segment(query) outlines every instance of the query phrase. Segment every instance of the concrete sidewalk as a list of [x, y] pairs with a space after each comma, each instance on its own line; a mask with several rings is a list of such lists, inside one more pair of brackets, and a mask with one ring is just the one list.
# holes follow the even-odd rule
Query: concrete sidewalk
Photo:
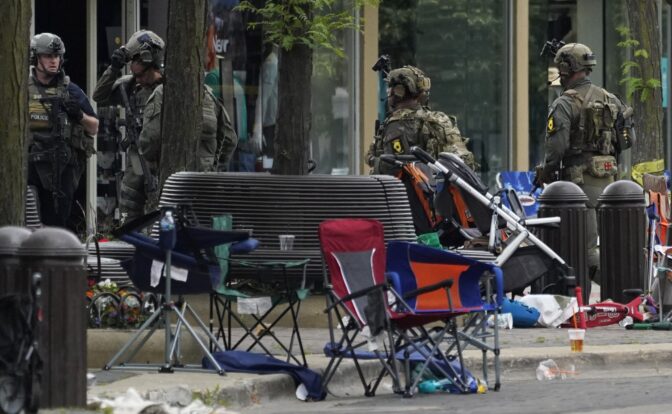
[[[534, 378], [536, 368], [541, 360], [553, 358], [561, 367], [572, 363], [580, 371], [593, 367], [603, 368], [620, 364], [672, 364], [672, 333], [665, 331], [642, 331], [626, 330], [618, 326], [588, 329], [583, 353], [570, 353], [566, 329], [537, 328], [505, 330], [500, 330], [502, 373], [502, 387], [506, 386], [507, 376]], [[96, 376], [96, 384], [88, 390], [89, 399], [120, 396], [132, 387], [146, 398], [175, 405], [183, 403], [190, 396], [197, 395], [206, 396], [210, 405], [222, 405], [234, 410], [281, 398], [293, 398], [296, 388], [292, 379], [284, 374], [263, 375], [230, 373], [224, 376], [209, 373], [177, 372], [170, 374], [160, 374], [156, 372], [104, 371], [92, 369]], [[305, 328], [301, 330], [310, 368], [321, 373], [329, 361], [322, 353], [322, 349], [329, 336], [326, 328]], [[116, 351], [124, 336], [124, 332], [89, 330], [89, 361], [104, 359]], [[349, 362], [341, 367], [330, 388], [344, 387], [343, 395], [349, 394], [347, 386], [358, 380], [353, 365]], [[145, 346], [146, 360], [161, 361], [163, 349], [162, 334]], [[480, 365], [481, 351], [467, 350], [465, 354], [469, 368]], [[187, 362], [198, 362], [200, 358], [199, 352], [185, 343], [184, 355], [191, 355]], [[374, 376], [378, 366], [376, 361], [366, 361], [367, 375]], [[278, 328], [273, 331], [281, 338], [289, 338], [290, 328]], [[478, 377], [479, 370], [471, 368]]]

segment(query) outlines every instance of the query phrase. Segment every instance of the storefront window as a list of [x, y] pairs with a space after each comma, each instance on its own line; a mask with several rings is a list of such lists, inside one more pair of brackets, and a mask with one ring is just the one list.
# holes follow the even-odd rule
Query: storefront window
[[623, 40], [622, 36], [618, 33], [617, 28], [621, 26], [627, 26], [627, 12], [624, 0], [613, 1], [605, 2], [605, 30], [604, 34], [605, 42], [604, 70], [605, 88], [610, 91], [617, 94], [625, 99], [625, 86], [620, 83], [622, 77], [622, 64], [627, 58], [627, 50], [617, 44]]
[[470, 138], [469, 147], [474, 153], [479, 164], [483, 178], [491, 182], [498, 171], [509, 167], [509, 139], [507, 135], [507, 62], [506, 9], [508, 2], [495, 2], [487, 0], [387, 0], [380, 4], [380, 52], [391, 55], [392, 68], [409, 64], [419, 66], [431, 79], [432, 87], [430, 99], [430, 107], [457, 116], [459, 127], [463, 135]]
[[[311, 144], [310, 157], [316, 164], [316, 173], [337, 174], [354, 174], [359, 161], [354, 158], [357, 145], [356, 113], [357, 115], [357, 91], [355, 84], [357, 79], [356, 64], [357, 37], [354, 31], [348, 29], [339, 35], [337, 46], [343, 48], [346, 57], [338, 57], [331, 51], [323, 49], [316, 49], [313, 55], [313, 66], [311, 114]], [[337, 12], [344, 9], [348, 2], [339, 0], [334, 11]]]

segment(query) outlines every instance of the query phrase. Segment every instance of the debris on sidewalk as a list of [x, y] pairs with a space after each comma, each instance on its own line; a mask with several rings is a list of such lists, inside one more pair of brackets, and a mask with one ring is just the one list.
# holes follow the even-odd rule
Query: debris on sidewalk
[[90, 409], [96, 409], [105, 410], [110, 409], [116, 414], [237, 414], [223, 407], [209, 406], [199, 399], [193, 399], [191, 391], [185, 387], [175, 387], [169, 390], [153, 391], [148, 392], [144, 397], [133, 388], [129, 388], [125, 394], [119, 395], [113, 399], [94, 397], [88, 400], [88, 405]]
[[556, 362], [552, 359], [548, 359], [540, 362], [536, 370], [536, 377], [539, 381], [559, 379], [564, 380], [570, 378], [574, 378], [578, 373], [578, 372], [573, 364], [571, 364], [565, 369], [561, 369]]

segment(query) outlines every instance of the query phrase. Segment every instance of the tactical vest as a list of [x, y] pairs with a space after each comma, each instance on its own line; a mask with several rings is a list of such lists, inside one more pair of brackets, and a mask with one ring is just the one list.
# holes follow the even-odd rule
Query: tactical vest
[[601, 88], [591, 84], [584, 97], [572, 88], [562, 93], [572, 98], [573, 113], [579, 113], [579, 121], [572, 128], [570, 132], [570, 148], [573, 153], [590, 152], [603, 155], [616, 155], [616, 149], [617, 135], [615, 126], [620, 108], [618, 100], [614, 95]]
[[604, 89], [591, 84], [584, 96], [572, 88], [562, 93], [572, 98], [572, 114], [579, 114], [578, 121], [572, 122], [570, 133], [570, 147], [566, 158], [563, 162], [567, 169], [565, 175], [569, 175], [569, 179], [579, 184], [583, 183], [581, 175], [585, 172], [596, 178], [610, 177], [617, 174], [616, 148], [619, 144], [619, 139], [616, 124], [621, 108], [618, 98]]
[[[60, 141], [88, 156], [93, 153], [93, 138], [85, 134], [83, 127], [79, 124], [71, 122], [63, 110], [57, 115], [57, 119], [53, 119], [52, 106], [57, 101], [65, 102], [70, 98], [67, 87], [70, 82], [69, 76], [60, 76], [57, 84], [48, 86], [38, 85], [38, 81], [31, 72], [28, 83], [29, 101], [29, 128], [30, 132], [28, 146], [33, 152], [46, 150]], [[69, 162], [77, 161], [74, 157]]]
[[[132, 75], [125, 75], [116, 80], [112, 88], [113, 92], [118, 88], [126, 88], [127, 93], [132, 114], [138, 122], [141, 129], [144, 118], [144, 112], [148, 100], [156, 88], [157, 84], [152, 87], [143, 87], [135, 83]], [[142, 176], [143, 172], [141, 165], [140, 156], [135, 145], [130, 145], [127, 150], [128, 160], [128, 165], [132, 170], [135, 175]]]
[[477, 170], [478, 166], [476, 162], [473, 153], [467, 149], [466, 145], [469, 139], [462, 136], [457, 125], [457, 120], [455, 116], [451, 116], [439, 111], [423, 111], [426, 115], [423, 119], [425, 126], [429, 132], [425, 145], [425, 149], [436, 156], [442, 152], [447, 152], [456, 154], [473, 170]]
[[389, 142], [383, 142], [384, 152], [395, 153], [409, 153], [411, 146], [418, 145], [430, 153], [436, 158], [442, 152], [449, 152], [460, 156], [469, 167], [475, 170], [478, 166], [473, 155], [465, 146], [469, 139], [462, 136], [457, 125], [456, 118], [439, 111], [433, 111], [423, 108], [404, 108], [395, 111], [385, 120], [384, 128], [394, 122], [401, 122], [409, 126], [397, 140], [394, 136]]

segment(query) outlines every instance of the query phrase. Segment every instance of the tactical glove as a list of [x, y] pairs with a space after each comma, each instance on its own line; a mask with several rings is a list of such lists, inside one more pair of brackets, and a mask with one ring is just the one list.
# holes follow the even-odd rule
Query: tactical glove
[[63, 106], [65, 111], [70, 118], [78, 122], [82, 120], [84, 114], [79, 104], [76, 100], [71, 99], [64, 102]]
[[114, 50], [111, 57], [111, 67], [117, 70], [121, 70], [124, 67], [126, 63], [127, 57], [125, 49], [121, 48], [117, 48], [119, 49]]

